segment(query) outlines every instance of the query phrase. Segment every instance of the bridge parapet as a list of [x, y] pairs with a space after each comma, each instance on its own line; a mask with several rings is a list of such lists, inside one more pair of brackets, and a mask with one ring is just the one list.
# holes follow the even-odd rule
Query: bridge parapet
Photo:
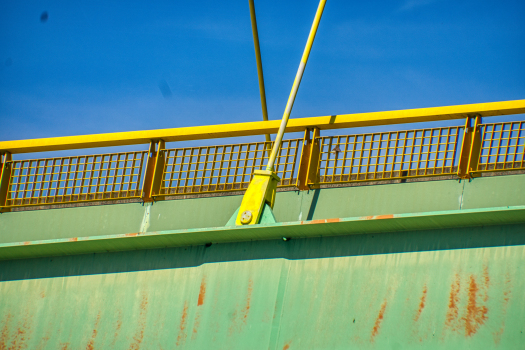
[[[255, 170], [265, 169], [273, 142], [262, 142], [166, 149], [165, 142], [169, 141], [260, 134], [274, 131], [275, 121], [97, 135], [1, 142], [0, 211], [8, 211], [13, 208], [84, 202], [114, 201], [132, 199], [150, 202], [173, 196], [244, 191], [248, 186]], [[484, 172], [525, 170], [525, 122], [482, 123], [482, 116], [508, 115], [525, 112], [525, 100], [492, 103], [299, 119], [294, 119], [287, 131], [304, 130], [304, 139], [286, 139], [278, 153], [275, 169], [281, 180], [278, 187], [302, 190], [308, 190], [334, 184], [350, 184], [356, 182], [443, 176], [467, 179], [478, 176]], [[445, 127], [334, 136], [320, 136], [320, 130], [357, 126], [454, 119], [466, 118], [465, 127]], [[146, 143], [150, 144], [149, 150], [130, 152], [24, 160], [13, 160], [11, 153], [17, 153]]]

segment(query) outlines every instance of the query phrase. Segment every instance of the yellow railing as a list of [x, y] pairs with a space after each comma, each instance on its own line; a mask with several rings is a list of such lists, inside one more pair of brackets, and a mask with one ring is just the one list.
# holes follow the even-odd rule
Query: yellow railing
[[141, 182], [146, 162], [147, 152], [135, 152], [56, 158], [16, 161], [11, 161], [11, 176], [10, 183], [7, 189], [6, 207], [11, 207], [89, 201], [111, 200], [133, 198], [141, 198]]
[[525, 163], [524, 151], [525, 145], [525, 122], [519, 122], [487, 124], [481, 125], [482, 142], [479, 152], [479, 159], [476, 172], [485, 172], [503, 170], [508, 170], [525, 169]]
[[[159, 196], [245, 190], [248, 186], [254, 170], [261, 170], [268, 162], [269, 151], [272, 147], [272, 142], [257, 142], [240, 144], [200, 147], [173, 149], [165, 150], [165, 162], [160, 189]], [[293, 140], [285, 140], [282, 145], [276, 163], [276, 171], [281, 180], [280, 187], [295, 186], [297, 175], [297, 161], [303, 139], [295, 139]]]
[[[106, 201], [136, 198], [145, 201], [159, 200], [169, 196], [246, 190], [254, 170], [261, 170], [266, 166], [272, 142], [261, 142], [186, 148], [165, 149], [165, 142], [177, 139], [191, 139], [260, 134], [275, 132], [278, 126], [270, 127], [274, 121], [201, 127], [18, 141], [0, 141], [0, 210], [5, 211], [18, 207], [93, 201]], [[525, 122], [481, 123], [481, 116], [525, 113], [525, 100], [402, 111], [380, 112], [354, 115], [356, 120], [350, 121], [352, 115], [309, 118], [290, 120], [290, 131], [305, 130], [304, 139], [285, 140], [278, 154], [275, 169], [281, 180], [279, 186], [305, 190], [329, 184], [431, 176], [453, 175], [464, 179], [478, 176], [483, 172], [518, 170], [525, 169]], [[455, 119], [466, 118], [465, 127], [447, 127], [402, 131], [322, 137], [321, 130], [356, 126], [399, 123], [404, 122]], [[12, 160], [12, 153], [43, 151], [101, 146], [146, 143], [150, 144], [149, 151], [145, 151], [27, 160]], [[163, 134], [168, 136], [164, 138], [152, 137]]]
[[451, 127], [447, 128], [438, 128], [368, 134], [328, 137], [321, 137], [320, 142], [321, 151], [318, 183], [322, 184], [355, 181], [361, 181], [443, 175], [450, 175], [457, 172], [456, 160], [458, 140], [460, 136], [461, 127]]

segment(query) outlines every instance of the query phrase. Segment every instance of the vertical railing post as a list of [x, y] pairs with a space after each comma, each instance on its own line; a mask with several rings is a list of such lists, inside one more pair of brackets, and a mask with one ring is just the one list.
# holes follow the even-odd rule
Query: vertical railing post
[[142, 196], [143, 202], [150, 202], [154, 201], [156, 196], [160, 193], [160, 189], [162, 181], [162, 174], [164, 170], [165, 160], [165, 143], [162, 139], [157, 141], [151, 141], [148, 156], [147, 164], [143, 182]]
[[9, 211], [6, 207], [7, 199], [9, 191], [8, 192], [11, 178], [11, 170], [12, 166], [11, 164], [12, 158], [11, 153], [7, 152], [0, 155], [0, 212]]
[[458, 167], [458, 172], [457, 174], [460, 179], [469, 179], [477, 176], [476, 171], [477, 171], [481, 147], [481, 116], [477, 115], [467, 117], [465, 125]]
[[[299, 190], [307, 190], [311, 188], [311, 185], [318, 183], [319, 171], [319, 161], [320, 149], [319, 142], [320, 132], [319, 128], [313, 127], [315, 128], [307, 128], [305, 131], [301, 157], [299, 167], [298, 176], [296, 185]], [[311, 133], [313, 130], [313, 135], [311, 138]]]

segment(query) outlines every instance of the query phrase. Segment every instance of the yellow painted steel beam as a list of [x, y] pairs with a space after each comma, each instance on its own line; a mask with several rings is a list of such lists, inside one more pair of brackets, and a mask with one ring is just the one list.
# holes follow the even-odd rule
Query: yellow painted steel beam
[[[7, 141], [0, 141], [0, 153], [8, 152], [12, 154], [101, 147], [148, 144], [152, 141], [161, 140], [168, 142], [222, 138], [270, 134], [277, 132], [281, 123], [280, 120], [265, 121], [190, 127], [137, 131], [62, 137]], [[352, 114], [290, 119], [286, 128], [286, 132], [302, 132], [309, 127], [316, 127], [322, 130], [422, 122], [459, 119], [477, 115], [485, 117], [525, 113], [525, 100], [519, 100], [438, 107]]]

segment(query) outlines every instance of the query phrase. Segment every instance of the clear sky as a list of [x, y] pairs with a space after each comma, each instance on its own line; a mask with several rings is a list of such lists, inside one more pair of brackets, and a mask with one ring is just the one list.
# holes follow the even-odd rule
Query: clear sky
[[[0, 1], [0, 140], [34, 138], [262, 120], [248, 1], [28, 1]], [[509, 100], [525, 98], [525, 0], [482, 1], [414, 0], [366, 1], [328, 0], [292, 114], [292, 118]], [[317, 6], [318, 0], [284, 1], [259, 1], [255, 0], [270, 120], [281, 118]]]

